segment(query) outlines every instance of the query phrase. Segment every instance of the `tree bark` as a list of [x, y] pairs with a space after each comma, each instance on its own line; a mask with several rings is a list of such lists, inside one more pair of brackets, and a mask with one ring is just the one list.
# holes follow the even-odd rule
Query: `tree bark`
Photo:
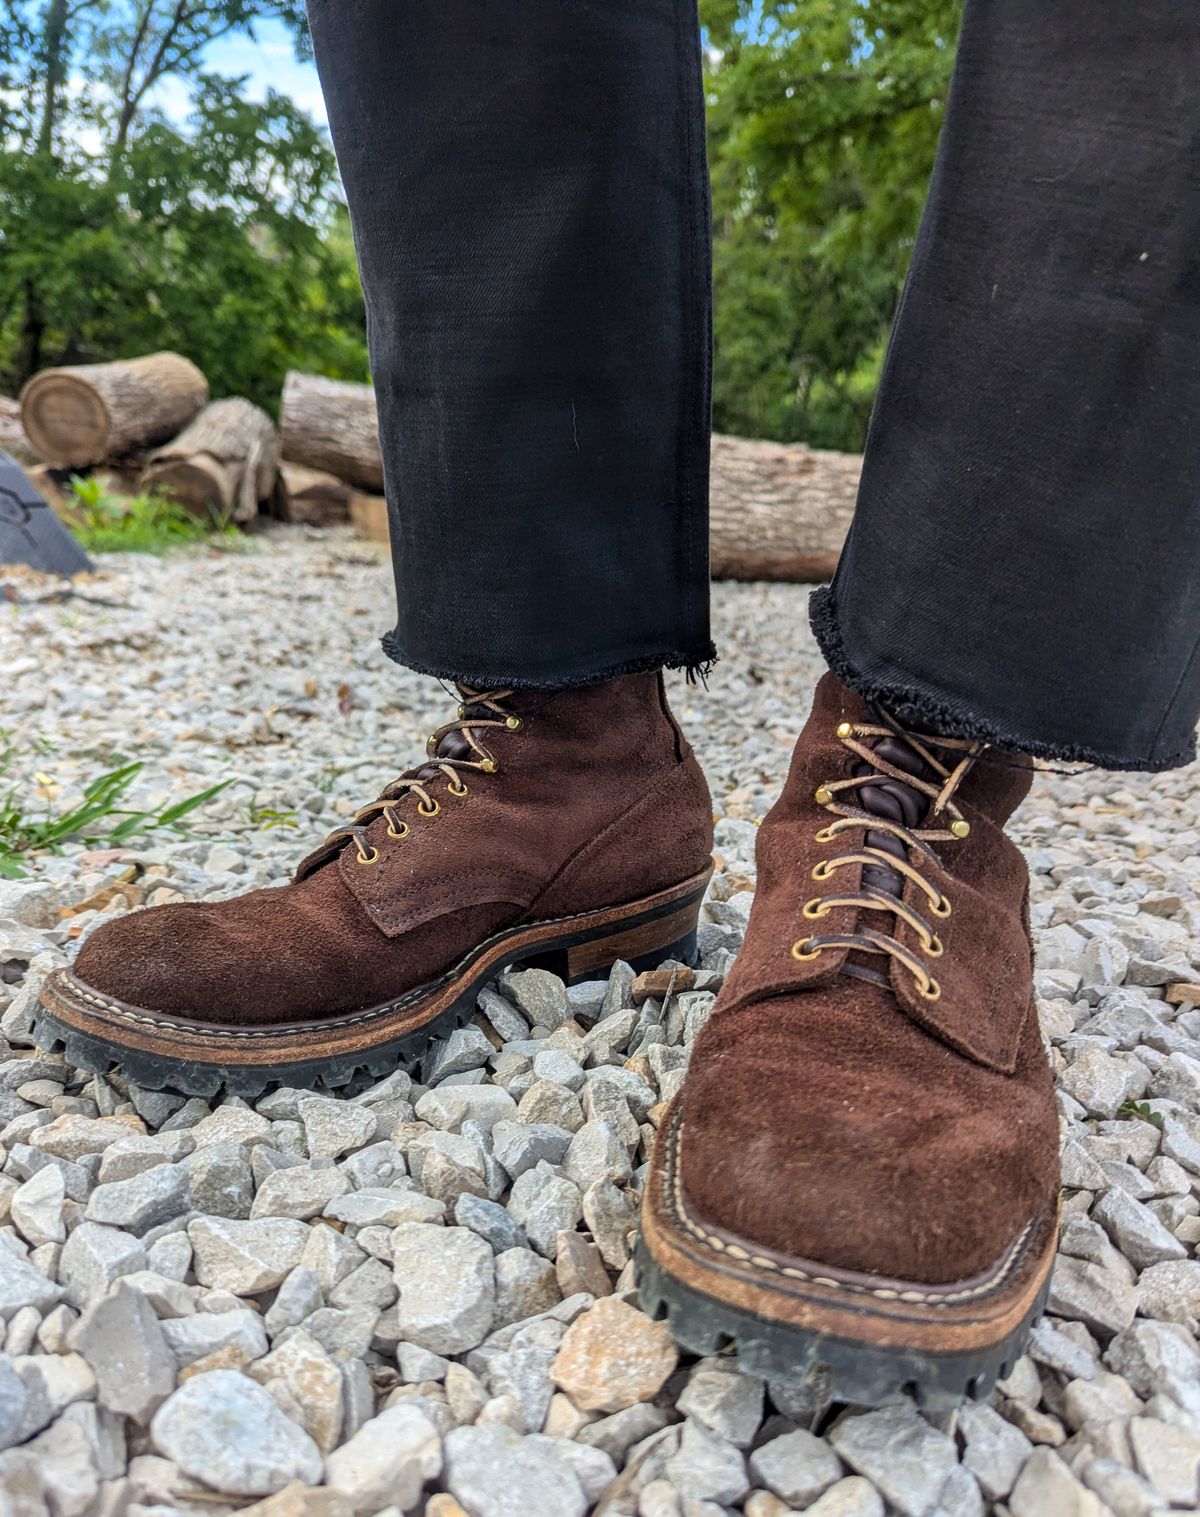
[[319, 526], [348, 521], [353, 487], [329, 473], [285, 460], [280, 465], [279, 514], [283, 520]]
[[714, 435], [711, 462], [710, 549], [713, 579], [820, 581], [832, 576], [853, 513], [862, 461], [860, 456], [812, 449], [802, 444], [785, 444]]
[[286, 376], [281, 405], [282, 449], [289, 461], [329, 473], [369, 491], [380, 492], [384, 484], [375, 398], [372, 387], [291, 371]]
[[215, 520], [245, 523], [257, 514], [260, 502], [269, 498], [274, 488], [278, 466], [278, 447], [273, 421], [264, 411], [243, 398], [228, 398], [207, 405], [183, 432], [152, 454], [138, 484], [142, 490], [163, 489], [195, 514], [212, 516]]
[[26, 435], [20, 421], [20, 406], [17, 402], [6, 397], [0, 397], [0, 448], [23, 465], [36, 465], [42, 462]]
[[136, 359], [46, 370], [34, 376], [21, 392], [22, 423], [33, 446], [50, 464], [79, 468], [114, 460], [172, 437], [198, 413], [208, 400], [207, 382], [198, 368], [179, 354], [163, 352]]

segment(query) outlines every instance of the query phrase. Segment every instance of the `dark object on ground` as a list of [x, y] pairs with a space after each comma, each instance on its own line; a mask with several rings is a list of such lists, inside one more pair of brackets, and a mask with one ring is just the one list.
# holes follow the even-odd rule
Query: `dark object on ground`
[[40, 571], [69, 577], [93, 568], [90, 560], [56, 516], [45, 499], [35, 488], [21, 465], [9, 454], [0, 449], [0, 564], [20, 563]]

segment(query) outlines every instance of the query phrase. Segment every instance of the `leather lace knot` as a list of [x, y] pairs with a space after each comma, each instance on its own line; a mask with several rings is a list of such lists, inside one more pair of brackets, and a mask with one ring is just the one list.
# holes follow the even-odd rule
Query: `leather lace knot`
[[[911, 927], [919, 941], [919, 954], [900, 942], [894, 933], [855, 920], [854, 930], [838, 934], [816, 934], [794, 941], [790, 951], [796, 960], [811, 960], [827, 949], [849, 949], [858, 954], [896, 959], [913, 975], [919, 996], [936, 1001], [942, 990], [924, 960], [940, 958], [944, 947], [931, 921], [901, 898], [907, 879], [925, 895], [929, 917], [944, 919], [952, 914], [951, 900], [922, 873], [921, 863], [941, 864], [932, 844], [965, 840], [971, 829], [954, 800], [956, 791], [987, 745], [977, 741], [912, 734], [894, 723], [883, 725], [842, 722], [835, 735], [856, 760], [851, 776], [821, 784], [815, 792], [815, 801], [836, 818], [816, 835], [819, 842], [834, 842], [847, 833], [865, 830], [860, 844], [815, 865], [811, 878], [824, 883], [845, 867], [863, 865], [859, 890], [815, 896], [802, 907], [804, 918], [816, 922], [840, 906], [885, 913]], [[887, 985], [886, 976], [857, 961], [846, 960], [844, 973]]]
[[360, 865], [378, 862], [380, 851], [366, 841], [367, 828], [380, 814], [385, 819], [389, 838], [402, 839], [412, 831], [411, 824], [400, 816], [397, 807], [410, 796], [416, 796], [418, 816], [435, 817], [442, 808], [429, 786], [440, 778], [447, 780], [446, 793], [460, 799], [470, 794], [463, 775], [470, 771], [490, 775], [496, 773], [500, 765], [481, 737], [490, 730], [517, 732], [523, 727], [522, 718], [506, 709], [502, 703], [513, 695], [512, 689], [477, 691], [461, 684], [456, 686], [461, 699], [457, 718], [438, 727], [427, 740], [427, 753], [430, 761], [388, 785], [379, 797], [360, 809], [350, 822], [330, 832], [325, 845], [341, 837], [354, 840]]

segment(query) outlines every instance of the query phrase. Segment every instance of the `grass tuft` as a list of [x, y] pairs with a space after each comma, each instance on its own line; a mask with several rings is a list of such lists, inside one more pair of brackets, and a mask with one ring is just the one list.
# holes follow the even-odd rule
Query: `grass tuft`
[[69, 484], [72, 531], [87, 552], [135, 552], [155, 554], [179, 547], [204, 543], [229, 547], [240, 541], [242, 536], [233, 525], [199, 517], [166, 495], [150, 492], [126, 498], [111, 491], [108, 476], [72, 477]]

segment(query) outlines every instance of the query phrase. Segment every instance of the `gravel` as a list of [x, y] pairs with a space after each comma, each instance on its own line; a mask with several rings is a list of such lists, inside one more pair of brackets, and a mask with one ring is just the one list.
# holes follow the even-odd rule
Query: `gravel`
[[1155, 777], [1083, 774], [1041, 778], [1011, 829], [1032, 866], [1038, 1012], [1057, 1087], [1064, 1142], [1064, 1235], [1047, 1317], [991, 1403], [932, 1418], [905, 1404], [873, 1411], [830, 1406], [821, 1386], [764, 1385], [727, 1361], [684, 1355], [636, 1309], [628, 1247], [652, 1131], [741, 939], [754, 884], [754, 828], [777, 793], [819, 664], [804, 619], [806, 590], [784, 586], [717, 586], [714, 611], [725, 656], [708, 694], [672, 676], [672, 698], [713, 785], [718, 862], [700, 932], [705, 979], [667, 1005], [633, 1006], [629, 966], [570, 990], [541, 968], [503, 975], [480, 996], [478, 1017], [434, 1049], [415, 1079], [401, 1071], [355, 1093], [278, 1091], [252, 1102], [187, 1100], [74, 1070], [30, 1047], [29, 1014], [42, 978], [104, 920], [141, 903], [211, 899], [286, 880], [297, 858], [415, 757], [448, 706], [436, 684], [387, 663], [374, 637], [388, 619], [389, 575], [381, 555], [341, 532], [275, 528], [237, 553], [103, 560], [95, 594], [115, 606], [42, 600], [48, 586], [22, 579], [0, 629], [6, 725], [20, 734], [16, 800], [27, 809], [64, 808], [104, 769], [141, 759], [126, 805], [155, 812], [212, 783], [233, 780], [178, 836], [156, 832], [113, 849], [75, 844], [35, 862], [27, 881], [0, 880], [0, 1509], [31, 1517], [222, 1517], [241, 1509], [260, 1517], [793, 1517], [1162, 1517], [1200, 1502], [1200, 993], [1182, 999], [1170, 987], [1200, 983], [1200, 858], [1195, 769]]

